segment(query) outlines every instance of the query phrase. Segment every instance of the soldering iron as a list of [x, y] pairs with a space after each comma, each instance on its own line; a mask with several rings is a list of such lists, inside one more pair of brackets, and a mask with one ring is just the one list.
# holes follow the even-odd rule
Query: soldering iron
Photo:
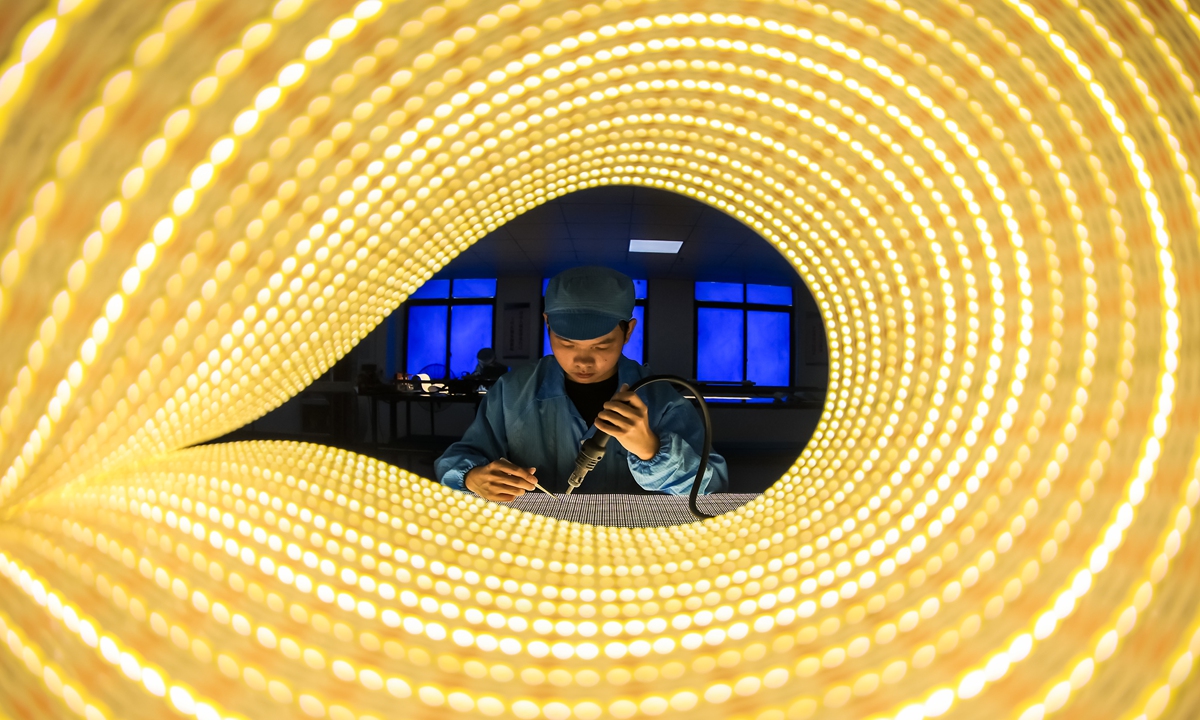
[[[700, 511], [697, 506], [697, 499], [702, 479], [707, 468], [709, 456], [712, 450], [711, 435], [711, 420], [703, 395], [689, 382], [679, 377], [668, 375], [652, 375], [635, 382], [628, 390], [633, 391], [655, 382], [669, 382], [680, 386], [691, 392], [698, 399], [704, 426], [704, 440], [696, 475], [693, 480], [689, 498], [689, 508], [694, 515], [701, 518], [713, 517]], [[607, 444], [612, 436], [597, 429], [592, 436], [584, 440], [575, 462], [575, 468], [568, 479], [567, 495], [581, 485], [585, 476], [598, 464], [605, 454]]]

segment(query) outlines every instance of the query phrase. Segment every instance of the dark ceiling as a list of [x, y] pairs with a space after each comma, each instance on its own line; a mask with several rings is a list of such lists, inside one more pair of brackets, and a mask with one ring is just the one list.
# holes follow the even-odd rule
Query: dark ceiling
[[[729, 215], [686, 196], [662, 190], [632, 186], [607, 186], [583, 190], [555, 199], [521, 215], [486, 236], [445, 267], [438, 277], [551, 276], [569, 267], [594, 264], [608, 266], [638, 278], [674, 278], [688, 280], [800, 284], [800, 279], [783, 256], [757, 233]], [[679, 254], [628, 253], [629, 239], [684, 241]]]

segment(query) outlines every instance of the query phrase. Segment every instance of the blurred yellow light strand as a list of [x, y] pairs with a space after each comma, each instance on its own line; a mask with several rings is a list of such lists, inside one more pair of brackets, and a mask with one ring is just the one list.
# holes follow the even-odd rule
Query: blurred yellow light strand
[[[92, 368], [97, 344], [68, 363], [55, 356], [83, 273], [66, 271], [67, 288], [27, 340], [29, 366], [9, 382], [0, 428], [30, 433], [5, 477], [13, 524], [40, 529], [5, 541], [51, 558], [55, 516], [80, 543], [112, 528], [123, 604], [145, 608], [156, 588], [231, 591], [258, 642], [297, 643], [293, 622], [357, 633], [369, 653], [394, 631], [411, 643], [393, 675], [431, 716], [454, 711], [563, 719], [712, 712], [763, 720], [870, 709], [880, 717], [970, 716], [978, 697], [997, 713], [1029, 720], [1104, 695], [1097, 678], [1146, 632], [1137, 614], [1188, 591], [1169, 571], [1185, 543], [1200, 483], [1166, 446], [1186, 441], [1190, 421], [1172, 412], [1190, 396], [1186, 284], [1192, 258], [1171, 252], [1172, 207], [1197, 207], [1187, 151], [1162, 112], [1175, 86], [1147, 86], [1150, 70], [1106, 34], [1128, 12], [1200, 108], [1184, 65], [1136, 6], [1066, 11], [1110, 53], [1082, 62], [1074, 28], [1019, 2], [951, 7], [944, 26], [897, 2], [876, 3], [869, 23], [849, 8], [784, 3], [797, 25], [749, 12], [659, 12], [615, 1], [558, 11], [536, 6], [454, 7], [360, 3], [355, 14], [313, 25], [295, 4], [294, 58], [275, 59], [277, 84], [239, 89], [228, 139], [191, 125], [214, 155], [182, 173], [183, 187], [147, 186], [148, 170], [110, 177], [99, 230], [123, 238], [125, 219], [152, 196], [173, 207], [131, 247], [103, 246], [127, 270], [86, 282], [110, 288], [92, 330], [132, 370]], [[577, 189], [617, 184], [665, 188], [701, 199], [749, 224], [786, 255], [813, 290], [829, 333], [830, 399], [812, 442], [777, 485], [741, 512], [690, 527], [641, 531], [582, 528], [486, 506], [345, 453], [285, 444], [206, 449], [148, 459], [256, 416], [305, 386], [432, 274], [489, 231], [539, 204]], [[383, 683], [382, 665], [337, 659], [321, 667], [347, 686], [332, 694], [284, 695], [285, 677], [316, 670], [288, 655], [261, 669], [223, 654], [251, 687], [267, 694], [305, 716], [359, 717]], [[1143, 694], [1121, 712], [1160, 716], [1192, 669], [1187, 631], [1165, 665], [1138, 672]], [[30, 224], [11, 236], [17, 244], [55, 229], [65, 183], [29, 188]], [[228, 554], [230, 574], [215, 562], [196, 574], [150, 546], [150, 522], [164, 543]], [[216, 85], [202, 77], [187, 116], [167, 114], [166, 135], [205, 116]], [[1138, 107], [1115, 104], [1098, 70], [1128, 77]], [[200, 234], [162, 293], [159, 257]], [[368, 51], [358, 32], [375, 17], [400, 30]], [[212, 219], [184, 220], [204, 195], [229, 197]], [[166, 336], [133, 324], [150, 300], [167, 323]], [[147, 502], [143, 490], [173, 485], [204, 466], [187, 491]], [[78, 136], [92, 142], [120, 131], [83, 115]], [[175, 52], [150, 35], [136, 48], [135, 63]], [[232, 84], [245, 67], [219, 56], [211, 78]], [[988, 688], [1007, 677], [1036, 689], [1002, 698]], [[258, 138], [274, 112], [297, 118], [283, 130]], [[1085, 594], [1106, 609], [1092, 617], [1072, 612]], [[1110, 560], [1117, 550], [1146, 557], [1137, 568]], [[1127, 177], [1142, 209], [1124, 213]], [[444, 678], [427, 683], [428, 647]], [[147, 170], [174, 162], [166, 142]], [[21, 398], [36, 396], [49, 402], [34, 416]], [[503, 660], [514, 652], [528, 667], [516, 674]], [[334, 640], [317, 639], [307, 649], [324, 656]], [[222, 163], [237, 164], [240, 180], [215, 171]], [[1157, 361], [1153, 394], [1141, 368]], [[1148, 284], [1160, 294], [1156, 304], [1134, 290]], [[1069, 663], [1050, 661], [1058, 647], [1072, 649]], [[14, 497], [16, 476], [38, 478]], [[1147, 136], [1127, 127], [1152, 115]], [[79, 240], [83, 261], [101, 249]], [[71, 457], [47, 446], [66, 438]], [[93, 516], [79, 502], [111, 507]]]
[[[126, 88], [135, 81], [135, 72], [143, 67], [148, 63], [144, 62], [137, 62], [138, 68], [128, 68], [114, 74], [105, 90], [103, 104], [92, 109], [86, 114], [84, 118], [98, 113], [102, 118], [106, 106], [111, 106], [120, 101], [126, 99], [126, 91], [123, 89], [118, 92], [109, 92], [115, 82], [122, 88]], [[166, 12], [163, 24], [168, 33], [157, 33], [161, 35], [169, 34], [174, 35], [185, 29], [187, 22], [194, 17], [198, 3], [194, 0], [186, 0]], [[19, 472], [14, 472], [15, 468], [10, 468], [8, 473], [0, 481], [0, 501], [11, 495], [21, 479]], [[86, 347], [80, 351], [84, 361], [84, 365], [90, 365], [89, 357], [93, 357], [103, 346], [105, 338], [98, 337], [94, 331], [92, 338], [85, 342]], [[78, 147], [82, 143], [83, 138], [68, 143], [66, 151], [72, 152], [74, 159], [70, 168], [64, 172], [61, 158], [59, 162], [59, 176], [72, 174], [82, 152]], [[70, 392], [62, 393], [51, 402], [63, 405], [69, 402]], [[156, 225], [155, 245], [163, 246], [164, 242], [159, 240], [158, 227], [162, 226], [162, 221]], [[84, 262], [84, 269], [88, 265], [95, 263], [100, 257], [92, 257], [88, 263], [82, 258], [78, 259], [76, 263]], [[103, 229], [99, 229], [93, 236], [97, 238], [97, 242], [102, 243], [104, 238]], [[57, 413], [51, 407], [43, 417], [48, 420]], [[287, 4], [298, 8], [299, 4], [293, 0], [286, 0], [279, 5]], [[188, 116], [188, 110], [173, 113], [172, 117]], [[129, 268], [126, 273], [145, 271], [145, 267]], [[115, 201], [106, 208], [117, 208], [119, 215], [120, 201]], [[157, 142], [166, 142], [168, 138], [156, 138], [147, 145], [152, 145]], [[31, 464], [36, 453], [27, 458], [23, 457], [26, 465]], [[43, 352], [53, 349], [42, 347], [42, 343], [36, 342], [37, 347]], [[133, 294], [131, 289], [126, 289], [125, 295]], [[0, 414], [3, 414], [7, 407], [0, 407]], [[136, 172], [142, 168], [137, 167], [128, 172]], [[32, 217], [25, 219], [26, 223], [36, 219]], [[138, 177], [145, 178], [145, 171]], [[145, 179], [138, 179], [139, 186]], [[174, 130], [173, 135], [177, 136], [179, 132]], [[156, 56], [161, 58], [161, 50]], [[245, 37], [241, 44], [246, 45]], [[53, 418], [53, 422], [57, 422], [58, 418]], [[256, 45], [250, 49], [260, 48]], [[139, 260], [138, 267], [143, 264]], [[112, 318], [108, 318], [108, 322], [112, 322]], [[84, 128], [84, 122], [79, 127]], [[49, 186], [53, 187], [53, 180]], [[167, 125], [170, 129], [170, 120]], [[126, 193], [127, 199], [130, 193]], [[4, 445], [0, 444], [0, 450]]]

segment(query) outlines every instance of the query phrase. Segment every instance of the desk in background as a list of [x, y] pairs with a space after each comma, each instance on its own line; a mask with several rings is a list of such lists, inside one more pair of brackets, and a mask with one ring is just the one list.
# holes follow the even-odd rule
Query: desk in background
[[389, 405], [389, 435], [385, 444], [391, 444], [397, 440], [397, 405], [404, 402], [406, 417], [406, 436], [412, 436], [412, 402], [424, 402], [429, 404], [430, 436], [435, 436], [435, 419], [436, 405], [446, 403], [461, 403], [472, 404], [477, 408], [482, 400], [484, 393], [478, 380], [461, 379], [418, 382], [399, 382], [394, 385], [364, 385], [357, 388], [358, 395], [369, 399], [371, 403], [371, 439], [374, 446], [379, 447], [378, 416], [378, 406], [381, 401]]

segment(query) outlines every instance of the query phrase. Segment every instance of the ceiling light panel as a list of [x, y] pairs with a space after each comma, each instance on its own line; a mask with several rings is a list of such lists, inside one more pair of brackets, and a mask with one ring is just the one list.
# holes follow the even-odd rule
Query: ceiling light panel
[[632, 238], [629, 242], [629, 252], [634, 253], [648, 253], [671, 254], [677, 254], [680, 250], [682, 246], [682, 241], [642, 240]]

